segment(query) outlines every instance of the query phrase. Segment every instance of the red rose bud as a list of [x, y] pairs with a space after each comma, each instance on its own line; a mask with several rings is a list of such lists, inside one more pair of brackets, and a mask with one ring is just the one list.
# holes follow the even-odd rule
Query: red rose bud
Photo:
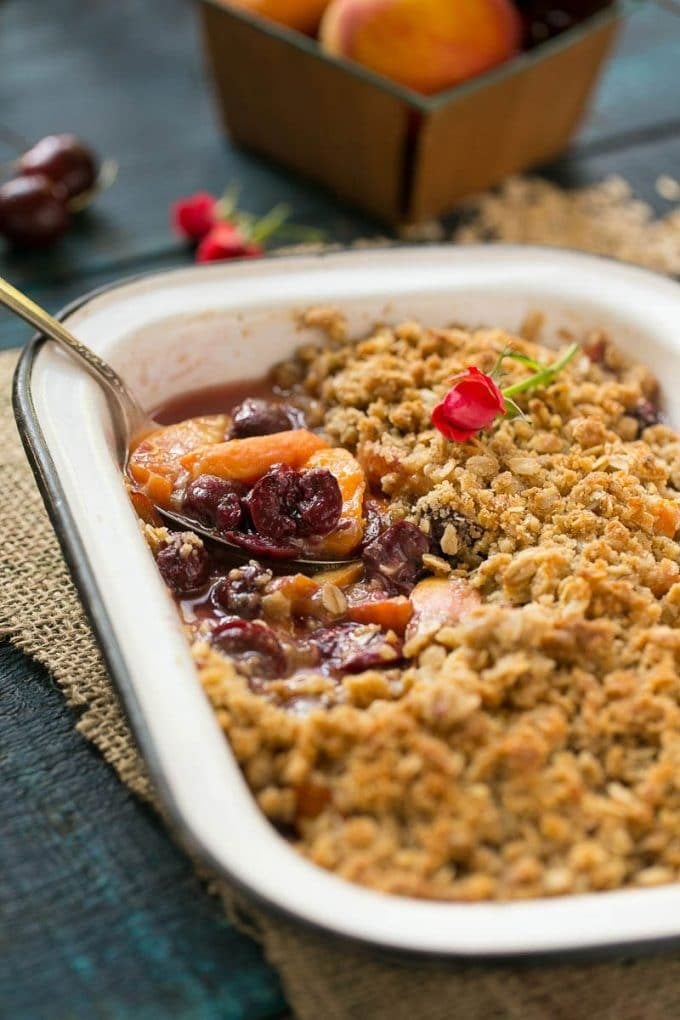
[[216, 211], [217, 201], [215, 197], [205, 192], [199, 192], [179, 200], [172, 205], [171, 213], [172, 225], [176, 232], [189, 239], [199, 241], [209, 232], [216, 222]]
[[256, 257], [262, 254], [263, 250], [259, 244], [248, 241], [234, 224], [225, 221], [217, 223], [201, 241], [196, 251], [196, 262], [203, 262], [227, 260], [233, 258]]
[[471, 367], [452, 380], [452, 387], [443, 399], [437, 404], [432, 413], [432, 423], [447, 439], [457, 442], [464, 442], [475, 436], [477, 432], [491, 424], [498, 416], [506, 414], [505, 399], [502, 392], [491, 377], [475, 368]]

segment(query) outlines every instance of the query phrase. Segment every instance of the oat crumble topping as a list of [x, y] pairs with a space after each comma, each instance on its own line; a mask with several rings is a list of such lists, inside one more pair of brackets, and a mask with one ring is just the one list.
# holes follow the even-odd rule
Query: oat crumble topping
[[[445, 900], [513, 899], [666, 883], [680, 878], [680, 558], [675, 536], [680, 516], [680, 436], [652, 414], [658, 385], [647, 369], [624, 358], [605, 334], [589, 338], [584, 353], [544, 390], [517, 398], [525, 417], [501, 420], [492, 430], [465, 444], [450, 443], [431, 426], [430, 414], [451, 376], [472, 364], [487, 372], [505, 346], [547, 362], [555, 354], [532, 340], [493, 330], [429, 329], [415, 322], [377, 329], [357, 343], [349, 342], [342, 319], [325, 309], [308, 314], [307, 324], [329, 331], [333, 344], [306, 345], [279, 373], [315, 412], [328, 438], [358, 456], [373, 489], [388, 498], [392, 519], [411, 521], [439, 541], [442, 555], [427, 554], [431, 574], [459, 579], [476, 592], [480, 603], [459, 623], [412, 636], [404, 648], [409, 663], [345, 675], [339, 684], [313, 670], [298, 679], [293, 696], [312, 710], [291, 711], [286, 681], [274, 681], [265, 699], [236, 665], [199, 635], [192, 647], [203, 685], [262, 810], [313, 861], [347, 879], [390, 893]], [[344, 592], [329, 582], [321, 597], [327, 611], [346, 609]], [[508, 382], [526, 370], [515, 362], [507, 364]], [[286, 612], [281, 592], [263, 597], [275, 601]]]

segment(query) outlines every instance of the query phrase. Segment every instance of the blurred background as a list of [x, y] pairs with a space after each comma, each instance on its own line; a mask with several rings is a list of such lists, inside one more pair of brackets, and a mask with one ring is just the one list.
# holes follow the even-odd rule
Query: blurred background
[[[240, 185], [239, 205], [260, 216], [282, 201], [290, 206], [292, 221], [320, 229], [328, 241], [347, 243], [359, 237], [397, 236], [394, 229], [267, 158], [238, 149], [223, 133], [200, 38], [198, 5], [185, 0], [120, 0], [115, 4], [55, 0], [47, 5], [5, 0], [0, 9], [0, 158], [5, 165], [16, 158], [15, 135], [32, 145], [45, 135], [73, 131], [101, 157], [116, 160], [119, 170], [115, 184], [74, 220], [72, 228], [57, 244], [43, 251], [18, 252], [0, 242], [0, 267], [20, 286], [26, 286], [50, 308], [121, 274], [187, 262], [192, 255], [169, 227], [170, 203], [200, 189], [220, 195], [230, 182]], [[624, 23], [580, 131], [563, 157], [539, 168], [546, 178], [568, 188], [599, 181], [613, 172], [625, 176], [636, 195], [664, 213], [671, 207], [655, 188], [659, 175], [680, 175], [680, 145], [677, 104], [677, 56], [680, 27], [680, 7], [672, 0], [647, 0]], [[255, 62], [248, 67], [249, 82], [238, 81], [239, 94], [258, 93], [265, 68]], [[2, 319], [0, 342], [5, 346], [19, 342], [21, 327]], [[447, 173], [456, 176], [455, 153]]]

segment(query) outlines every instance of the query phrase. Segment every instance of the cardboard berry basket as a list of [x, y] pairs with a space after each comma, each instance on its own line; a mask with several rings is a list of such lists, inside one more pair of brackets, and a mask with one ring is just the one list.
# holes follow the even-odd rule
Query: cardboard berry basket
[[388, 223], [415, 222], [445, 213], [462, 197], [495, 184], [505, 176], [553, 158], [565, 147], [581, 117], [627, 4], [619, 0], [565, 32], [489, 72], [437, 95], [423, 96], [349, 61], [326, 54], [314, 39], [213, 0], [199, 0], [204, 43], [224, 124], [236, 143], [282, 163]]

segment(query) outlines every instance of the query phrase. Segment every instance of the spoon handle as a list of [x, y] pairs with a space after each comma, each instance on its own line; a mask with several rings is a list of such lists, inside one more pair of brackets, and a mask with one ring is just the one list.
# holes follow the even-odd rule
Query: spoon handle
[[6, 280], [0, 276], [0, 303], [19, 316], [75, 356], [82, 366], [102, 384], [113, 399], [121, 418], [128, 439], [148, 422], [149, 418], [138, 403], [121, 378], [110, 365], [88, 347], [82, 343], [61, 323]]

